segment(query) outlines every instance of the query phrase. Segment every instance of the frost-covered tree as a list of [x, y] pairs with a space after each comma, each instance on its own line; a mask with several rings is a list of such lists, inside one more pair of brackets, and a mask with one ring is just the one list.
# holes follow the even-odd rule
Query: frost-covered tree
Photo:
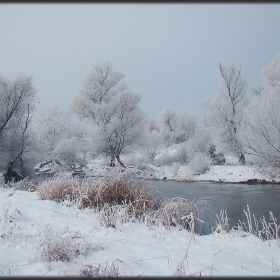
[[280, 75], [280, 55], [279, 53], [276, 57], [268, 66], [264, 67], [263, 72], [262, 70], [264, 80], [263, 87], [264, 87], [280, 88]]
[[280, 55], [278, 55], [268, 66], [264, 68], [263, 73], [264, 80], [261, 91], [253, 96], [246, 110], [239, 135], [246, 150], [246, 153], [250, 154], [256, 162], [262, 164], [280, 168], [280, 91]]
[[4, 77], [0, 77], [0, 109], [1, 107], [0, 116], [0, 137], [2, 138], [5, 131], [9, 129], [10, 121], [16, 117], [20, 117], [29, 110], [29, 112], [34, 109], [34, 104], [36, 92], [35, 88], [33, 84], [32, 77], [28, 76], [19, 76], [13, 80], [5, 79]]
[[91, 147], [92, 142], [88, 139], [90, 138], [81, 138], [74, 136], [74, 137], [62, 139], [55, 148], [54, 151], [55, 158], [63, 165], [65, 165], [69, 167], [72, 171], [77, 172], [82, 172], [84, 167], [85, 167], [88, 162], [87, 157], [89, 154]]
[[49, 168], [58, 168], [63, 170], [82, 171], [82, 169], [88, 162], [89, 156], [92, 151], [92, 142], [88, 135], [89, 132], [82, 122], [78, 121], [68, 110], [64, 110], [56, 105], [46, 107], [43, 111], [41, 111], [37, 118], [36, 129], [37, 142], [40, 149], [40, 161], [39, 168], [46, 166]]
[[175, 143], [179, 143], [187, 141], [195, 134], [197, 127], [197, 122], [195, 117], [192, 117], [186, 112], [183, 113], [178, 115], [177, 120], [177, 130], [175, 136]]
[[161, 112], [160, 117], [160, 121], [161, 129], [164, 130], [171, 132], [175, 132], [177, 128], [177, 117], [176, 113], [172, 110], [168, 108], [166, 108]]
[[59, 162], [54, 153], [55, 149], [59, 142], [66, 138], [70, 130], [71, 126], [71, 119], [70, 112], [62, 109], [56, 105], [50, 105], [52, 106], [47, 106], [44, 110], [40, 111], [37, 117], [36, 122], [36, 131], [37, 141], [40, 146], [41, 152], [41, 167], [52, 162], [57, 162], [59, 165]]
[[255, 95], [252, 99], [246, 110], [240, 133], [240, 137], [246, 150], [246, 153], [252, 155], [256, 162], [280, 168], [280, 95], [280, 91], [269, 90], [265, 88], [261, 95]]
[[146, 122], [146, 127], [142, 144], [142, 148], [146, 153], [151, 163], [153, 163], [156, 156], [159, 151], [162, 147], [163, 142], [162, 140], [162, 136], [159, 129], [154, 120], [150, 119]]
[[177, 114], [172, 110], [168, 108], [166, 108], [161, 112], [160, 117], [160, 128], [163, 138], [164, 141], [169, 145], [173, 143], [179, 143], [187, 141], [194, 133], [197, 125], [196, 123], [196, 119], [189, 116], [187, 112], [186, 112], [182, 114]]
[[103, 65], [95, 65], [84, 81], [78, 95], [74, 99], [72, 105], [72, 110], [81, 118], [85, 118], [91, 123], [98, 127], [98, 140], [102, 142], [103, 149], [110, 155], [111, 159], [110, 166], [115, 166], [115, 157], [120, 165], [125, 167], [124, 163], [121, 161], [120, 156], [125, 146], [130, 144], [136, 141], [140, 134], [139, 126], [144, 117], [143, 113], [140, 109], [138, 105], [141, 99], [141, 95], [130, 91], [122, 81], [125, 76], [118, 71], [113, 69], [112, 64], [106, 63]]
[[241, 70], [236, 68], [234, 64], [227, 64], [225, 65], [219, 61], [218, 66], [222, 78], [222, 82], [219, 93], [212, 99], [208, 99], [206, 102], [206, 115], [212, 127], [212, 131], [214, 140], [217, 144], [217, 146], [222, 152], [240, 157], [244, 153], [242, 145], [238, 138], [238, 133], [240, 128], [245, 101], [245, 96], [247, 85], [241, 74]]
[[0, 140], [1, 166], [6, 169], [6, 178], [14, 176], [11, 174], [20, 173], [20, 178], [30, 174], [28, 166], [30, 158], [27, 156], [30, 151], [30, 148], [33, 144], [31, 135], [32, 131], [30, 126], [33, 112], [35, 108], [36, 91], [31, 77], [25, 76], [19, 76], [13, 80], [10, 80], [0, 77]]

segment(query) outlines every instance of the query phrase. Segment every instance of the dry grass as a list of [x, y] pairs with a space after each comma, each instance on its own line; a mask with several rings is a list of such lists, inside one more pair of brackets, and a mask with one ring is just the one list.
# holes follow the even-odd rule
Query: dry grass
[[99, 265], [88, 264], [90, 265], [82, 265], [79, 270], [79, 277], [120, 277], [121, 275], [121, 271], [117, 265], [115, 261], [113, 261], [110, 265], [108, 262], [97, 264]]
[[204, 212], [210, 209], [207, 199], [201, 199], [196, 202], [181, 198], [166, 199], [164, 200], [160, 198], [155, 199], [155, 189], [147, 184], [144, 180], [138, 177], [134, 172], [126, 171], [116, 168], [114, 168], [106, 173], [104, 177], [94, 178], [85, 178], [81, 180], [74, 178], [67, 174], [59, 174], [41, 184], [38, 190], [38, 195], [40, 199], [47, 199], [57, 201], [62, 201], [67, 200], [72, 202], [80, 208], [94, 208], [98, 213], [98, 222], [100, 226], [113, 227], [117, 227], [124, 223], [131, 221], [144, 221], [149, 225], [159, 225], [167, 227], [174, 226], [179, 226], [194, 233], [198, 232], [199, 227], [198, 224], [203, 222], [202, 220]]
[[78, 193], [80, 189], [79, 187], [80, 183], [78, 179], [79, 178], [73, 178], [70, 173], [66, 173], [60, 172], [62, 173], [56, 173], [53, 177], [48, 179], [42, 183], [41, 184], [37, 189], [37, 192], [39, 199], [44, 200], [52, 200], [58, 202], [66, 200], [75, 201], [79, 195], [79, 193]]
[[162, 225], [169, 228], [171, 226], [179, 226], [193, 233], [199, 233], [200, 229], [199, 225], [203, 222], [204, 212], [211, 210], [207, 199], [200, 199], [196, 201], [192, 201], [180, 197], [176, 197], [171, 199], [167, 199], [162, 203], [162, 207], [159, 209], [149, 213], [146, 218], [146, 221], [150, 224], [158, 225]]
[[38, 190], [39, 199], [46, 200], [53, 200], [57, 202], [68, 200], [78, 204], [79, 208], [84, 208], [88, 207], [97, 209], [99, 212], [104, 206], [127, 205], [131, 205], [130, 212], [139, 217], [146, 211], [150, 209], [157, 209], [159, 206], [159, 200], [153, 202], [154, 193], [153, 188], [148, 186], [144, 181], [138, 178], [137, 179], [128, 172], [124, 173], [118, 169], [114, 169], [111, 171], [106, 173], [104, 177], [100, 178], [86, 178], [82, 180], [77, 179], [66, 173], [59, 173], [53, 177], [42, 183]]
[[276, 217], [275, 218], [273, 214], [270, 210], [270, 220], [268, 223], [265, 218], [266, 217], [260, 218], [260, 224], [258, 221], [255, 217], [253, 213], [252, 216], [248, 205], [247, 206], [247, 211], [243, 210], [244, 214], [245, 214], [247, 222], [243, 222], [239, 221], [237, 225], [237, 230], [240, 231], [247, 232], [256, 236], [263, 240], [275, 240], [279, 241], [280, 237], [280, 225], [278, 225]]
[[[280, 225], [278, 225], [277, 220], [274, 216], [272, 212], [270, 212], [270, 219], [268, 223], [264, 216], [258, 220], [256, 219], [254, 214], [251, 215], [250, 209], [247, 204], [247, 211], [243, 210], [246, 217], [246, 221], [239, 221], [236, 225], [232, 227], [232, 232], [237, 234], [241, 236], [246, 236], [249, 234], [255, 235], [262, 240], [275, 240], [280, 241]], [[230, 232], [231, 230], [229, 226], [229, 220], [230, 220], [227, 216], [226, 210], [220, 210], [220, 215], [216, 215], [217, 221], [216, 219], [215, 225], [212, 229], [213, 233], [215, 231], [219, 233], [222, 232]]]

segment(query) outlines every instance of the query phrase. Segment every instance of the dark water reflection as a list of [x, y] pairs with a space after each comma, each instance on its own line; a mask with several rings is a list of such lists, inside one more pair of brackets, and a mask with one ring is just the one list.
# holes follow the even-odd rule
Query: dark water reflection
[[210, 197], [216, 200], [211, 200], [211, 208], [214, 213], [205, 216], [205, 233], [211, 233], [211, 229], [215, 223], [215, 213], [219, 213], [222, 208], [227, 211], [228, 218], [230, 219], [229, 225], [232, 227], [236, 225], [240, 220], [246, 222], [247, 220], [243, 210], [247, 210], [247, 203], [249, 206], [251, 215], [254, 214], [260, 225], [259, 219], [265, 216], [266, 221], [269, 222], [269, 212], [271, 211], [280, 223], [280, 184], [243, 184], [196, 182], [154, 181], [150, 183], [157, 188], [156, 189], [162, 193], [160, 197], [165, 195], [170, 198], [175, 197], [180, 197], [192, 200], [197, 200], [203, 197]]

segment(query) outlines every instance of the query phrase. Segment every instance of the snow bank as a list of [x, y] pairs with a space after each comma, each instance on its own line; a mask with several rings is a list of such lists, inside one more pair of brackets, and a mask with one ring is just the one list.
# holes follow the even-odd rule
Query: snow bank
[[[169, 230], [162, 227], [156, 227], [148, 226], [143, 223], [124, 223], [117, 228], [100, 226], [97, 213], [92, 209], [79, 209], [47, 200], [42, 201], [37, 199], [37, 192], [30, 192], [0, 187], [1, 234], [0, 241], [0, 275], [5, 276], [61, 276], [80, 275], [82, 271], [100, 276], [100, 274], [110, 276], [176, 276], [180, 275], [211, 276], [280, 276], [279, 242], [275, 240], [269, 241], [263, 241], [252, 235], [243, 232], [217, 233], [206, 236], [198, 236], [174, 226]], [[88, 250], [82, 249], [73, 253], [68, 261], [64, 260], [50, 261], [37, 257], [42, 255], [42, 243], [48, 235], [53, 234], [53, 240], [61, 244], [61, 248], [66, 250], [64, 243], [69, 247], [74, 248], [86, 244]], [[50, 246], [44, 248], [50, 251]]]

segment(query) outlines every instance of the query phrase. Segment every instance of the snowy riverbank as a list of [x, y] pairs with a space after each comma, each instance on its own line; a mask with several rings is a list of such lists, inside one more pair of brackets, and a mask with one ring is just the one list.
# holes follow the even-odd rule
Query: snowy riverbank
[[[100, 216], [92, 209], [79, 209], [51, 201], [38, 200], [37, 193], [4, 188], [0, 187], [1, 230], [0, 247], [0, 272], [2, 276], [65, 276], [87, 274], [119, 276], [167, 276], [190, 275], [199, 276], [280, 276], [279, 240], [262, 241], [257, 237], [241, 231], [232, 231], [228, 233], [216, 233], [206, 236], [198, 236], [177, 227], [169, 228], [148, 226], [144, 223], [122, 223], [116, 228], [100, 226]], [[50, 260], [49, 255], [64, 257], [69, 260]]]
[[[150, 164], [151, 165], [140, 165], [137, 167], [131, 167], [128, 169], [133, 170], [144, 177], [149, 179], [162, 180], [189, 181], [202, 181], [217, 182], [240, 183], [280, 183], [280, 175], [266, 168], [262, 168], [258, 166], [240, 165], [211, 165], [209, 170], [199, 175], [192, 175], [189, 166], [174, 164], [167, 166], [162, 166], [158, 167]], [[96, 161], [91, 164], [89, 164], [85, 170], [88, 176], [101, 176], [109, 168], [100, 165], [100, 161]]]

